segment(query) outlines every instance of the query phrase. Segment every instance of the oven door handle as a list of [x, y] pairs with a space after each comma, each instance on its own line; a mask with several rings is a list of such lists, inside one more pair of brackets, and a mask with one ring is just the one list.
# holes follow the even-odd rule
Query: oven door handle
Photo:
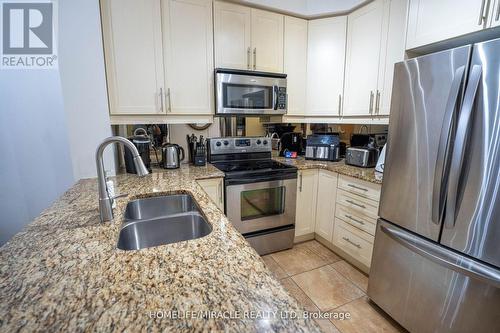
[[258, 177], [248, 178], [226, 179], [225, 182], [226, 186], [233, 186], [247, 184], [266, 182], [279, 181], [292, 180], [297, 178], [296, 174], [294, 175], [285, 175], [277, 177], [276, 176], [268, 177], [270, 176]]

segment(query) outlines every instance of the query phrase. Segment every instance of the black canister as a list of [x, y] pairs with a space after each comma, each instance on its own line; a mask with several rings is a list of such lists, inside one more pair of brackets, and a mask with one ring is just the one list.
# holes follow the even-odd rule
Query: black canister
[[[146, 134], [142, 135], [135, 135], [128, 138], [136, 147], [145, 165], [149, 172], [151, 172], [150, 147], [151, 143], [150, 138]], [[124, 149], [124, 155], [126, 171], [128, 173], [137, 174], [133, 158], [133, 156], [129, 149]]]

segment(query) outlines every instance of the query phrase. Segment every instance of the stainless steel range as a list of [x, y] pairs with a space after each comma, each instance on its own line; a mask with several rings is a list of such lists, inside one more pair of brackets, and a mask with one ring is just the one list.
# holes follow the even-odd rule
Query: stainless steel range
[[269, 138], [257, 137], [226, 137], [208, 139], [208, 160], [216, 167], [225, 173], [225, 213], [236, 228], [256, 250], [260, 255], [290, 248], [293, 246], [295, 227], [295, 214], [297, 175], [297, 168], [271, 160], [271, 142]]

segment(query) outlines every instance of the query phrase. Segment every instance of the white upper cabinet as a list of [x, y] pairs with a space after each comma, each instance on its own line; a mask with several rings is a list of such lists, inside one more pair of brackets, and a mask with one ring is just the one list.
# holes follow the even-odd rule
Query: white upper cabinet
[[287, 115], [304, 115], [306, 108], [306, 94], [307, 64], [308, 25], [306, 20], [285, 16], [284, 41], [284, 71], [287, 75], [287, 90], [288, 98]]
[[388, 116], [390, 113], [390, 109], [395, 62], [396, 63], [404, 60], [405, 50], [407, 17], [408, 5], [408, 0], [392, 0], [384, 2], [384, 12], [383, 33], [381, 47], [381, 54], [377, 88], [376, 103], [374, 112], [374, 116]]
[[283, 36], [284, 16], [282, 15], [261, 10], [253, 9], [251, 11], [251, 43], [253, 48], [252, 53], [252, 65], [254, 70], [269, 72], [283, 72]]
[[261, 10], [254, 9], [234, 4], [222, 2], [215, 2], [215, 47], [216, 67], [239, 69], [247, 69], [271, 72], [283, 72], [283, 34], [284, 16], [282, 15]]
[[406, 48], [410, 49], [455, 37], [480, 30], [487, 27], [488, 15], [491, 11], [487, 11], [486, 4], [494, 2], [491, 0], [410, 0], [408, 24], [408, 31]]
[[101, 4], [106, 67], [110, 109], [111, 115], [152, 115], [165, 114], [166, 110], [164, 106], [163, 94], [164, 88], [160, 0], [146, 0], [142, 1], [130, 0], [102, 0]]
[[213, 114], [213, 43], [212, 4], [211, 0], [162, 0], [163, 40], [166, 85], [165, 100], [167, 114]]
[[345, 89], [345, 94], [343, 116], [371, 116], [374, 111], [377, 96], [377, 83], [378, 79], [382, 34], [384, 5], [382, 1], [376, 0], [368, 5], [352, 13], [348, 17], [347, 47], [346, 64]]
[[500, 26], [500, 0], [496, 0], [491, 8], [491, 11], [489, 17], [490, 17], [490, 21], [489, 26], [491, 27], [495, 27]]
[[216, 67], [222, 68], [245, 69], [251, 69], [251, 8], [223, 2], [214, 2], [215, 10], [214, 24], [215, 30], [215, 51]]
[[341, 105], [343, 90], [347, 18], [343, 16], [309, 21], [308, 30], [307, 75], [307, 101], [306, 114], [312, 116], [340, 116], [341, 112]]

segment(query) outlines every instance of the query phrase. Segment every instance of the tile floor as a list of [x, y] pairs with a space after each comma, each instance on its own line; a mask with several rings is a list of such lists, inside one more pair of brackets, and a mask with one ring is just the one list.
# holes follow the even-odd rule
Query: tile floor
[[293, 249], [267, 255], [262, 257], [267, 266], [281, 282], [285, 288], [307, 311], [316, 312], [350, 313], [351, 318], [347, 320], [331, 319], [315, 320], [324, 332], [348, 333], [357, 332], [405, 332], [405, 330], [396, 323], [366, 297], [368, 277], [318, 242], [313, 240], [295, 245]]

